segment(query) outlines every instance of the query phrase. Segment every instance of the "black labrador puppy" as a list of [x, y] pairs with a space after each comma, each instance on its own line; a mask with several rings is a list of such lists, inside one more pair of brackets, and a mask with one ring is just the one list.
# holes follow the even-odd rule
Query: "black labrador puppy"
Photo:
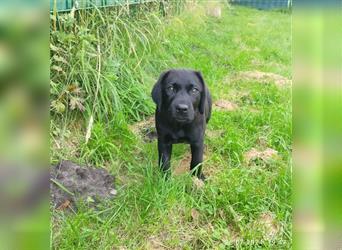
[[158, 81], [154, 86], [152, 92], [152, 97], [157, 106], [155, 114], [155, 119], [158, 138], [158, 142], [159, 164], [164, 172], [169, 174], [171, 153], [172, 153], [172, 144], [179, 143], [190, 143], [192, 156], [190, 170], [199, 178], [203, 180], [206, 179], [201, 170], [201, 164], [203, 160], [204, 138], [206, 123], [210, 120], [212, 101], [209, 91], [200, 72], [191, 70], [181, 69], [172, 69], [161, 74]]

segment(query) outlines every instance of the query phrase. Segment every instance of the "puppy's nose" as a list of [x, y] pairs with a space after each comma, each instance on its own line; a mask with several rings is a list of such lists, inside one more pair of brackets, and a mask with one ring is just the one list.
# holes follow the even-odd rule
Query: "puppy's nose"
[[176, 107], [176, 111], [179, 113], [187, 113], [188, 109], [188, 105], [184, 104], [178, 104]]

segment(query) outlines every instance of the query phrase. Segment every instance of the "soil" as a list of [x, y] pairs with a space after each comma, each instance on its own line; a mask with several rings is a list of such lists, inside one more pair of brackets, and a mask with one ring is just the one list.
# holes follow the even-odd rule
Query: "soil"
[[219, 100], [214, 103], [214, 108], [219, 108], [217, 109], [228, 111], [235, 111], [238, 107], [235, 103], [225, 100]]
[[254, 162], [254, 161], [259, 159], [265, 162], [267, 162], [273, 159], [276, 159], [278, 155], [278, 152], [275, 150], [271, 148], [266, 148], [266, 149], [262, 151], [255, 149], [257, 148], [252, 148], [252, 149], [245, 153], [244, 156], [245, 161], [249, 164], [250, 163]]
[[174, 171], [174, 175], [181, 175], [189, 172], [190, 170], [191, 155], [190, 153], [186, 153], [184, 157], [181, 159], [179, 163], [176, 167]]
[[153, 141], [157, 139], [157, 133], [155, 127], [155, 120], [153, 115], [145, 120], [138, 122], [130, 126], [131, 131], [137, 136], [142, 138], [143, 141], [148, 143]]
[[275, 239], [277, 235], [280, 231], [281, 230], [281, 226], [277, 220], [275, 214], [272, 213], [268, 211], [261, 213], [258, 218], [254, 221], [250, 223], [250, 227], [253, 231], [257, 231], [262, 233], [262, 236], [263, 240], [271, 241]]
[[102, 168], [86, 167], [80, 166], [70, 161], [65, 160], [52, 167], [50, 175], [51, 179], [50, 186], [52, 203], [55, 209], [62, 210], [69, 208], [76, 207], [77, 201], [83, 200], [95, 205], [103, 200], [113, 198], [116, 193], [114, 186], [114, 177], [106, 170]]
[[287, 78], [277, 74], [268, 72], [254, 71], [247, 71], [243, 72], [240, 72], [240, 75], [239, 73], [238, 78], [243, 79], [253, 80], [257, 82], [264, 83], [270, 83], [274, 82], [279, 87], [291, 84], [291, 81]]

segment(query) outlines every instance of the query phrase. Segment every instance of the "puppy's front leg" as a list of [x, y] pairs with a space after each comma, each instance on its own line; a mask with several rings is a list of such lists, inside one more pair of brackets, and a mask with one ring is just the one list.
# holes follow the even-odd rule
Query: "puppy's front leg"
[[[205, 179], [205, 177], [202, 172], [203, 153], [203, 147], [204, 149], [203, 141], [197, 143], [191, 144], [191, 149], [192, 157], [191, 161], [190, 170], [194, 172], [192, 173], [197, 176], [200, 179], [204, 181]], [[193, 171], [195, 167], [196, 169], [197, 170]]]
[[159, 161], [159, 165], [164, 172], [168, 175], [170, 174], [170, 162], [172, 150], [172, 144], [166, 144], [158, 140], [158, 145]]

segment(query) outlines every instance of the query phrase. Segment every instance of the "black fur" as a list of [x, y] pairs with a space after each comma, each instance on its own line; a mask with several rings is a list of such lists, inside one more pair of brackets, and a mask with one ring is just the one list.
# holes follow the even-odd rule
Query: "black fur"
[[203, 151], [204, 147], [203, 143], [206, 124], [210, 120], [212, 102], [210, 93], [206, 85], [200, 72], [191, 70], [179, 69], [174, 69], [162, 73], [153, 88], [152, 93], [152, 98], [157, 106], [155, 116], [156, 126], [158, 137], [159, 164], [164, 172], [169, 173], [170, 165], [170, 161], [172, 150], [172, 144], [179, 143], [188, 143], [191, 147], [192, 158], [190, 166], [190, 170], [197, 169], [191, 172], [199, 178], [204, 180], [205, 178], [202, 172]]

